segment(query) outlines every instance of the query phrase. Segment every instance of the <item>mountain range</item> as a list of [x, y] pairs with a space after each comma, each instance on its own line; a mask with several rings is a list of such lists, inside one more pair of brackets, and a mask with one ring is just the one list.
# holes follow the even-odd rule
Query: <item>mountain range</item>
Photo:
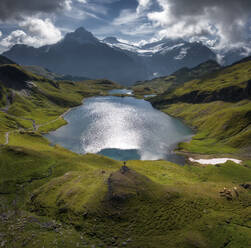
[[116, 37], [110, 37], [100, 40], [90, 32], [81, 27], [72, 33], [67, 33], [63, 39], [57, 43], [52, 45], [48, 45], [37, 48], [21, 44], [14, 45], [11, 49], [2, 54], [8, 58], [15, 61], [21, 65], [30, 66], [30, 65], [41, 66], [59, 74], [91, 78], [107, 78], [125, 85], [130, 85], [136, 82], [151, 79], [156, 77], [168, 75], [184, 67], [191, 68], [209, 60], [216, 60], [216, 54], [206, 46], [198, 42], [188, 42], [182, 39], [163, 39], [157, 42], [149, 43], [142, 46], [136, 46], [121, 42]]

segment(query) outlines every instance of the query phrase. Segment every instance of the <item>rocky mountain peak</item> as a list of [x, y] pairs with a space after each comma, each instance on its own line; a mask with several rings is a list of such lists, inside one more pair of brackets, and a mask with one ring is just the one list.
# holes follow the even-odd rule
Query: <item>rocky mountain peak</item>
[[86, 30], [82, 27], [81, 27], [72, 32], [65, 35], [64, 41], [72, 41], [80, 43], [97, 43], [98, 41], [98, 39], [90, 32]]

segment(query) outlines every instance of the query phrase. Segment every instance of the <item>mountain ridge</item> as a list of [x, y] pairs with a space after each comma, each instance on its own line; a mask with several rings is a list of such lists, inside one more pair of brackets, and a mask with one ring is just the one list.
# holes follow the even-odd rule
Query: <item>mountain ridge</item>
[[[182, 40], [169, 40], [165, 39], [158, 43], [149, 44], [152, 50], [143, 50], [148, 46], [146, 45], [141, 49], [135, 46], [120, 42], [114, 37], [109, 37], [100, 42], [92, 33], [83, 28], [79, 28], [73, 32], [66, 34], [62, 40], [55, 44], [36, 48], [24, 45], [16, 45], [2, 55], [20, 63], [19, 64], [28, 66], [32, 65], [41, 66], [59, 74], [69, 74], [78, 76], [82, 76], [90, 78], [107, 78], [124, 84], [129, 85], [136, 81], [149, 79], [157, 75], [166, 75], [179, 69], [185, 66], [191, 67], [210, 59], [216, 60], [216, 55], [208, 48], [201, 44], [186, 42]], [[193, 61], [189, 58], [193, 56]]]

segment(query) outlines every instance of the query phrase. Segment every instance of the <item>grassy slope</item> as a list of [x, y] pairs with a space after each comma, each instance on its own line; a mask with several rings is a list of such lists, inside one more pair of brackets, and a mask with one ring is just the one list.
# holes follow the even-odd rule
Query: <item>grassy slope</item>
[[181, 87], [178, 87], [169, 94], [168, 97], [180, 96], [191, 92], [195, 90], [203, 92], [211, 92], [215, 91], [231, 86], [237, 86], [243, 88], [247, 85], [247, 81], [251, 79], [251, 60], [246, 62], [237, 64], [220, 70], [217, 72], [208, 75], [204, 77], [187, 82]]
[[179, 103], [165, 106], [162, 110], [165, 112], [182, 119], [188, 124], [197, 128], [197, 133], [193, 138], [191, 142], [180, 144], [180, 148], [184, 151], [187, 151], [195, 153], [210, 154], [228, 154], [249, 154], [251, 142], [251, 130], [250, 121], [251, 101], [245, 100], [237, 103], [215, 102], [203, 104], [193, 104]]
[[[242, 167], [230, 162], [220, 167], [210, 166], [204, 168], [187, 166], [183, 167], [164, 161], [147, 162], [139, 161], [128, 161], [128, 167], [135, 172], [123, 175], [118, 171], [122, 163], [101, 156], [93, 155], [77, 155], [59, 147], [51, 147], [47, 141], [38, 135], [30, 134], [13, 134], [10, 139], [10, 146], [1, 149], [0, 171], [0, 193], [2, 211], [6, 212], [8, 207], [10, 217], [0, 225], [0, 232], [8, 235], [3, 239], [8, 241], [8, 247], [22, 247], [23, 242], [27, 242], [26, 247], [86, 247], [96, 246], [107, 247], [115, 246], [122, 247], [126, 244], [130, 247], [221, 247], [228, 241], [230, 247], [246, 247], [250, 245], [251, 224], [250, 213], [251, 196], [250, 191], [242, 189], [239, 185], [251, 180], [250, 174], [251, 164], [247, 161]], [[233, 200], [229, 201], [224, 197], [220, 197], [219, 193], [225, 187], [232, 190]], [[56, 223], [54, 228], [48, 227], [49, 223]], [[238, 197], [232, 189], [237, 186]], [[15, 232], [15, 240], [12, 234], [8, 228]], [[107, 195], [112, 189], [113, 197]], [[32, 238], [27, 234], [32, 231]]]
[[[26, 89], [25, 82], [17, 80], [16, 85], [18, 85], [18, 89], [7, 88], [6, 84], [0, 82], [2, 98], [0, 100], [0, 107], [4, 108], [7, 104], [6, 97], [7, 95], [11, 96], [11, 104], [8, 108], [7, 114], [0, 112], [1, 123], [0, 126], [0, 133], [8, 131], [12, 131], [19, 128], [32, 128], [32, 120], [35, 122], [40, 131], [46, 132], [57, 128], [65, 124], [65, 122], [60, 116], [71, 107], [77, 106], [81, 104], [83, 99], [94, 95], [103, 95], [108, 90], [120, 86], [105, 80], [89, 80], [79, 83], [64, 81], [59, 83], [54, 81], [45, 79], [26, 71], [19, 66], [15, 65], [7, 66], [17, 69], [17, 73], [15, 70], [15, 78], [18, 77], [18, 71], [28, 79], [34, 83], [34, 87]], [[15, 119], [14, 122], [10, 122], [11, 119]]]
[[190, 152], [200, 154], [238, 154], [245, 157], [250, 155], [251, 139], [251, 106], [250, 99], [243, 100], [238, 102], [234, 102], [214, 101], [207, 103], [191, 104], [183, 102], [179, 102], [174, 104], [168, 104], [164, 102], [179, 97], [181, 97], [195, 91], [199, 91], [201, 94], [211, 92], [216, 92], [222, 89], [232, 86], [237, 86], [241, 88], [246, 87], [248, 82], [251, 78], [251, 61], [247, 60], [229, 67], [221, 69], [215, 72], [184, 83], [176, 86], [164, 93], [152, 99], [151, 100], [154, 106], [169, 114], [182, 119], [191, 126], [197, 129], [197, 133], [193, 138], [191, 142], [180, 144], [180, 150], [183, 152]]
[[[128, 161], [128, 166], [131, 170], [123, 174], [119, 170], [122, 163], [97, 155], [87, 155], [83, 156], [76, 154], [57, 146], [50, 146], [49, 142], [41, 136], [40, 132], [27, 131], [10, 132], [9, 139], [9, 145], [0, 147], [0, 223], [1, 245], [8, 248], [17, 247], [47, 248], [64, 247], [68, 248], [77, 247], [177, 247], [187, 248], [198, 247], [219, 248], [223, 247], [234, 248], [249, 247], [251, 243], [251, 209], [251, 191], [244, 189], [238, 185], [251, 181], [251, 164], [248, 160], [240, 166], [230, 162], [220, 167], [212, 166], [205, 167], [187, 166], [182, 167], [165, 161], [148, 162], [144, 161]], [[17, 116], [1, 113], [1, 124], [0, 128], [2, 132], [17, 130], [21, 126], [25, 128], [32, 128], [32, 123], [19, 118], [21, 117], [31, 118], [41, 124], [55, 119], [69, 107], [80, 104], [83, 97], [105, 93], [104, 90], [117, 86], [98, 81], [87, 82], [83, 84], [62, 83], [58, 85], [53, 82], [35, 82], [38, 87], [30, 96], [26, 97], [17, 94], [9, 111]], [[228, 200], [219, 193], [225, 187], [231, 190], [233, 199]], [[186, 106], [173, 105], [173, 111], [180, 109], [190, 109]], [[48, 131], [55, 122], [41, 127]], [[238, 194], [234, 191], [236, 186]]]
[[163, 78], [159, 78], [148, 81], [147, 82], [138, 84], [132, 87], [133, 90], [135, 95], [139, 97], [146, 95], [155, 94], [159, 94], [163, 93], [172, 85], [173, 81], [173, 77], [167, 77]]
[[158, 78], [153, 79], [149, 81], [141, 82], [132, 87], [133, 91], [134, 89], [134, 94], [139, 97], [144, 95], [151, 94], [161, 94], [167, 91], [169, 91], [173, 88], [183, 84], [185, 82], [190, 81], [199, 77], [201, 77], [218, 70], [220, 69], [220, 66], [214, 61], [209, 61], [204, 63], [203, 63], [194, 68], [190, 69], [186, 68], [183, 68], [179, 70], [173, 74], [169, 76]]

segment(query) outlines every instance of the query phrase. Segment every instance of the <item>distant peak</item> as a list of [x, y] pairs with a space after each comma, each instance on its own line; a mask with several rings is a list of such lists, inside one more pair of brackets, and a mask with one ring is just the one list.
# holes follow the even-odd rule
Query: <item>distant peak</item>
[[103, 41], [107, 43], [114, 44], [120, 43], [116, 37], [108, 37], [103, 40]]
[[73, 32], [76, 33], [84, 33], [88, 32], [84, 27], [80, 27], [78, 28]]
[[92, 33], [88, 31], [84, 28], [82, 27], [77, 28], [74, 32], [70, 33], [71, 34], [75, 36], [82, 37], [80, 36], [86, 37], [84, 36], [94, 37]]
[[96, 43], [98, 42], [97, 38], [95, 38], [93, 34], [85, 29], [86, 28], [80, 27], [73, 32], [66, 34], [65, 39], [67, 41], [74, 41], [80, 43]]

